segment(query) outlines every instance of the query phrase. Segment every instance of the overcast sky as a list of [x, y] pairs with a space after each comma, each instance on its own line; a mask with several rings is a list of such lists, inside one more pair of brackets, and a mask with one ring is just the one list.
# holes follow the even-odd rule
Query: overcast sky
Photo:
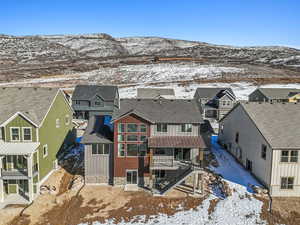
[[0, 33], [15, 35], [56, 34], [107, 33], [115, 37], [136, 36], [156, 36], [201, 41], [218, 44], [241, 45], [280, 45], [291, 46], [300, 48], [300, 0], [197, 0], [193, 1], [185, 0], [87, 0], [76, 1], [72, 0], [2, 0], [0, 6]]

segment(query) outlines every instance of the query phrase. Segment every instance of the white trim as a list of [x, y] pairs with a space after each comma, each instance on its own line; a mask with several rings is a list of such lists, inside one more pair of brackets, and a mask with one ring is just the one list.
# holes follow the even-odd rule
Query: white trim
[[[22, 141], [25, 142], [32, 142], [33, 138], [32, 136], [33, 132], [32, 131], [32, 127], [22, 127]], [[30, 135], [31, 139], [29, 140], [25, 140], [24, 137], [24, 130], [26, 129], [30, 129]]]
[[[126, 173], [125, 180], [126, 184], [124, 185], [137, 185], [139, 184], [139, 182], [138, 169], [126, 169]], [[136, 184], [134, 183], [130, 183], [128, 184], [127, 181], [127, 172], [134, 172], [135, 171], [136, 172], [137, 182]]]
[[[10, 142], [21, 142], [21, 131], [20, 127], [10, 127]], [[12, 135], [12, 129], [18, 129], [19, 140], [13, 140]]]
[[[46, 143], [45, 146], [44, 144], [42, 148], [43, 154], [43, 158], [46, 158], [48, 155], [48, 145]], [[47, 152], [46, 156], [44, 152], [44, 147], [46, 147]]]
[[19, 112], [17, 112], [4, 122], [1, 124], [0, 125], [1, 126], [5, 127], [3, 126], [5, 126], [19, 115], [22, 116], [22, 117], [33, 125], [37, 127], [39, 126], [31, 120], [25, 115], [22, 113], [18, 111]]
[[[52, 169], [42, 180], [37, 183], [38, 185], [39, 186], [43, 184], [55, 171], [58, 171], [56, 169]], [[38, 192], [40, 191], [38, 190], [37, 190]]]

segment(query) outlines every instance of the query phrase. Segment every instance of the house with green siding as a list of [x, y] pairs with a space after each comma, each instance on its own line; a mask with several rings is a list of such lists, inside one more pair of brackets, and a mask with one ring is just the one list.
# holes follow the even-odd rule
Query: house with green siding
[[63, 91], [57, 88], [36, 88], [30, 87], [18, 88], [4, 87], [0, 89], [0, 204], [21, 203], [32, 202], [38, 195], [40, 186], [57, 167], [57, 158], [59, 153], [68, 146], [74, 143], [75, 135], [72, 120], [73, 111], [68, 102]]

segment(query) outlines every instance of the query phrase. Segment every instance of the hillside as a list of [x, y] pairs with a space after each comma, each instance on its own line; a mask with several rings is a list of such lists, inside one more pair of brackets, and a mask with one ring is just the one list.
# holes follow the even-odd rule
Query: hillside
[[91, 34], [89, 35], [62, 35], [40, 36], [24, 36], [20, 37], [4, 35], [0, 35], [0, 82], [6, 82], [57, 75], [68, 76], [76, 74], [82, 75], [90, 81], [99, 81], [119, 83], [129, 83], [138, 81], [140, 77], [149, 76], [145, 79], [141, 82], [162, 81], [168, 80], [169, 73], [158, 79], [155, 79], [160, 72], [170, 69], [175, 71], [171, 79], [176, 80], [194, 79], [205, 76], [227, 76], [225, 75], [244, 77], [265, 77], [300, 76], [300, 50], [286, 47], [240, 47], [215, 45], [202, 42], [188, 41], [154, 37], [137, 37], [115, 38], [106, 34]]

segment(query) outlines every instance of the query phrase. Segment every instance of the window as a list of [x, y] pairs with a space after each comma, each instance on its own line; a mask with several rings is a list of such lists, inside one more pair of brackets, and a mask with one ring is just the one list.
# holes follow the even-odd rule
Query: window
[[32, 128], [23, 128], [23, 140], [26, 141], [32, 141]]
[[136, 124], [127, 124], [127, 132], [138, 132], [138, 125]]
[[80, 105], [80, 101], [78, 100], [76, 100], [75, 103], [76, 105]]
[[237, 131], [235, 138], [235, 142], [238, 143], [239, 141], [239, 133]]
[[43, 157], [44, 159], [47, 155], [48, 157], [48, 145], [44, 145], [43, 148]]
[[281, 189], [293, 189], [294, 182], [294, 178], [292, 177], [281, 177]]
[[20, 128], [11, 128], [11, 140], [14, 141], [20, 141]]
[[293, 150], [289, 151], [288, 150], [284, 150], [282, 151], [281, 152], [281, 157], [280, 162], [288, 162], [297, 163], [298, 161], [298, 151]]
[[120, 123], [119, 125], [118, 123], [118, 132], [120, 133], [125, 132], [125, 124]]
[[140, 144], [139, 149], [139, 156], [146, 156], [147, 151], [147, 147], [146, 144]]
[[0, 127], [0, 140], [5, 139], [3, 137], [3, 133], [2, 129], [4, 128]]
[[140, 127], [140, 132], [146, 132], [146, 125], [145, 124], [141, 124]]
[[97, 106], [101, 106], [101, 102], [97, 101], [95, 101], [95, 105]]
[[127, 141], [138, 141], [138, 136], [136, 135], [127, 135]]
[[220, 125], [220, 133], [222, 133], [223, 135], [224, 131], [224, 125]]
[[144, 142], [145, 140], [146, 142], [147, 137], [143, 135], [140, 136], [140, 141]]
[[118, 134], [118, 141], [120, 142], [121, 141], [125, 141], [125, 135], [121, 134]]
[[93, 145], [92, 148], [92, 154], [109, 154], [109, 144], [91, 144]]
[[127, 156], [137, 156], [138, 154], [138, 144], [127, 144]]
[[157, 124], [157, 132], [167, 132], [167, 124]]
[[298, 151], [290, 151], [290, 162], [298, 162]]
[[118, 156], [122, 156], [121, 157], [125, 156], [125, 144], [118, 144]]
[[261, 158], [264, 158], [262, 159], [266, 160], [266, 156], [267, 146], [263, 144], [262, 143], [261, 152]]
[[98, 155], [109, 154], [109, 144], [92, 144], [92, 155]]
[[56, 119], [56, 128], [59, 128], [60, 126], [60, 119]]
[[192, 132], [192, 124], [182, 124], [181, 127], [181, 132]]
[[69, 125], [70, 123], [70, 117], [71, 116], [67, 115], [65, 117], [65, 125]]

